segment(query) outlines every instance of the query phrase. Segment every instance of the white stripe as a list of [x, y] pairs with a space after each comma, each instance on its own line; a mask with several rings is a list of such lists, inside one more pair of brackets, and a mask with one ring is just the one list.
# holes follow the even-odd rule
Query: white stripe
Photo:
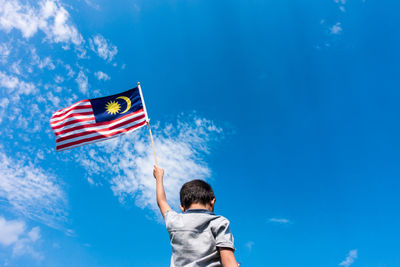
[[71, 114], [78, 113], [88, 112], [92, 112], [92, 108], [88, 108], [86, 109], [73, 109], [69, 111], [62, 116], [61, 117], [57, 117], [53, 118], [53, 116], [50, 120], [50, 122], [54, 122], [53, 123], [64, 119], [66, 117]]
[[89, 103], [90, 105], [90, 101], [89, 100], [85, 100], [85, 101], [75, 103], [70, 106], [60, 110], [53, 113], [53, 115], [57, 115], [62, 114], [69, 111], [71, 109], [77, 106], [86, 105]]
[[69, 111], [70, 110], [75, 107], [83, 105], [87, 105], [91, 103], [90, 102], [89, 100], [83, 100], [85, 101], [75, 103], [68, 107], [62, 109], [55, 112], [54, 112], [52, 116], [62, 114]]
[[[96, 140], [84, 142], [83, 143], [70, 146], [67, 146], [61, 149], [57, 149], [57, 152], [70, 149], [75, 147], [79, 147], [80, 146], [94, 143], [110, 139], [114, 138], [126, 133], [131, 132], [129, 131], [127, 132], [120, 133], [110, 137], [101, 138]], [[139, 128], [137, 128], [132, 129], [135, 130]]]
[[[95, 123], [92, 127], [86, 128], [84, 128], [61, 134], [57, 134], [57, 131], [56, 133], [58, 138], [59, 138], [87, 131], [96, 130], [100, 131], [103, 129], [105, 129], [124, 122], [131, 119], [135, 118], [139, 116], [144, 115], [144, 112], [139, 112], [141, 113], [132, 114], [121, 120], [107, 124], [103, 125], [96, 126]], [[58, 130], [58, 132], [62, 131], [63, 130]], [[73, 125], [76, 126], [78, 125]]]
[[90, 134], [69, 139], [59, 142], [58, 141], [58, 137], [56, 140], [56, 145], [58, 146], [66, 144], [71, 142], [80, 141], [78, 140], [89, 138], [106, 134], [111, 134], [118, 131], [122, 129], [128, 128], [135, 125], [145, 121], [145, 118], [142, 119], [138, 121], [136, 121], [115, 129], [106, 131], [99, 131], [95, 133]]
[[55, 135], [58, 136], [58, 133], [61, 131], [67, 130], [74, 127], [84, 125], [88, 125], [97, 123], [94, 121], [96, 120], [92, 120], [88, 121], [80, 122], [65, 126], [59, 129], [53, 130]]
[[84, 143], [68, 146], [67, 146], [61, 149], [58, 149], [57, 152], [70, 149], [76, 147], [80, 146], [94, 143], [102, 141], [105, 141], [119, 136], [124, 134], [129, 133], [135, 130], [139, 129], [147, 124], [144, 124], [137, 128], [134, 128], [126, 132], [122, 132], [117, 134], [110, 137], [99, 138], [99, 139], [91, 141], [83, 142]]
[[149, 121], [149, 120], [145, 104], [144, 99], [141, 88], [140, 84], [138, 84], [138, 88], [140, 96], [140, 97], [145, 114], [146, 120], [148, 123]]
[[94, 119], [94, 115], [93, 114], [91, 115], [82, 115], [71, 117], [59, 122], [54, 123], [50, 123], [52, 127], [61, 125], [67, 122], [78, 119], [85, 119], [90, 118]]

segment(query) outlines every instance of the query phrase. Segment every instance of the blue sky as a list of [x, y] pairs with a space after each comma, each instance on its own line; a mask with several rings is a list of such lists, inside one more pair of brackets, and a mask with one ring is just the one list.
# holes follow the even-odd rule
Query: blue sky
[[169, 202], [177, 211], [179, 189], [184, 182], [196, 178], [206, 179], [213, 187], [217, 197], [216, 212], [228, 218], [235, 238], [236, 256], [243, 266], [383, 266], [400, 266], [399, 159], [399, 138], [400, 33], [397, 1], [349, 0], [307, 1], [201, 1], [197, 0], [65, 1], [8, 1], [0, 0], [0, 226], [0, 266], [168, 266], [171, 252], [168, 235], [156, 208], [152, 172], [153, 157], [148, 132], [144, 128], [117, 139], [55, 153], [55, 140], [48, 122], [52, 112], [80, 100], [115, 94], [134, 87], [140, 80], [154, 132], [159, 162], [166, 171], [165, 184]]

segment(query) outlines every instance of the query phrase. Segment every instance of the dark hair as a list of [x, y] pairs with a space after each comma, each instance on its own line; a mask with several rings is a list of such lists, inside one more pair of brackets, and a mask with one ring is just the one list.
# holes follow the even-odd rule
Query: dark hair
[[210, 185], [204, 181], [202, 180], [195, 180], [188, 182], [183, 185], [180, 191], [180, 198], [181, 206], [186, 209], [190, 207], [191, 204], [196, 203], [200, 203], [205, 205], [208, 204], [215, 198], [214, 193]]

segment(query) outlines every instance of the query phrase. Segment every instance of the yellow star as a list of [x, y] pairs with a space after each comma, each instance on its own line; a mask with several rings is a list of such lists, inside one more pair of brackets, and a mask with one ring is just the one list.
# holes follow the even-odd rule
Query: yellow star
[[108, 113], [112, 115], [118, 114], [120, 112], [121, 108], [120, 104], [119, 103], [114, 101], [111, 101], [107, 103], [105, 108]]

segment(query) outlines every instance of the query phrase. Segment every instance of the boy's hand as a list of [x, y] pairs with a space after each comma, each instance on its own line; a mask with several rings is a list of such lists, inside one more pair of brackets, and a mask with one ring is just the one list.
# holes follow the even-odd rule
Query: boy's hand
[[154, 176], [156, 180], [162, 179], [164, 175], [164, 169], [156, 165], [154, 165], [153, 173], [153, 177]]

